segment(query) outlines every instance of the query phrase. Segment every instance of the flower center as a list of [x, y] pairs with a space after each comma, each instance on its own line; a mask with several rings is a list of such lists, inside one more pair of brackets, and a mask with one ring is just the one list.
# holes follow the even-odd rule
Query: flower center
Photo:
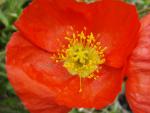
[[84, 45], [80, 43], [76, 43], [76, 44], [71, 46], [71, 47], [66, 50], [66, 57], [64, 61], [64, 67], [73, 75], [78, 75], [83, 78], [87, 77], [95, 71], [98, 70], [99, 64], [103, 64], [105, 60], [100, 58], [99, 54], [98, 53], [95, 48], [90, 47], [88, 46], [84, 46]]
[[67, 69], [70, 74], [74, 76], [77, 75], [80, 77], [80, 81], [82, 77], [83, 78], [92, 78], [96, 79], [95, 73], [100, 71], [102, 67], [102, 63], [103, 65], [105, 61], [104, 51], [105, 53], [106, 48], [103, 48], [101, 45], [101, 43], [96, 41], [95, 38], [95, 37], [91, 31], [91, 33], [87, 35], [82, 31], [83, 32], [77, 33], [73, 33], [72, 35], [68, 36], [65, 37], [66, 41], [67, 39], [69, 43], [67, 46], [68, 47], [64, 46], [63, 47], [60, 51], [59, 49], [58, 53], [52, 58], [55, 58], [57, 62], [63, 62], [63, 66]]

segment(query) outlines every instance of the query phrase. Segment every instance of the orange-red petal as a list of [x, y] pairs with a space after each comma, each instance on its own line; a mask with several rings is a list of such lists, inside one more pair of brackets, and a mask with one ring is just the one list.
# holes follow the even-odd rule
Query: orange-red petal
[[129, 103], [134, 113], [150, 113], [150, 15], [149, 15], [145, 17], [141, 20], [142, 25], [140, 33], [140, 38], [139, 42], [132, 55], [130, 61], [128, 69], [128, 79], [126, 85], [126, 95]]
[[[49, 87], [35, 80], [36, 79], [46, 80], [46, 78], [42, 78], [42, 75], [39, 73], [38, 72], [39, 76], [34, 76], [34, 73], [31, 77], [27, 72], [26, 68], [29, 67], [28, 71], [29, 70], [33, 70], [31, 69], [35, 67], [31, 65], [33, 63], [42, 70], [45, 66], [46, 67], [50, 65], [48, 63], [44, 65], [40, 65], [40, 63], [36, 62], [37, 59], [43, 56], [43, 55], [38, 54], [39, 57], [35, 58], [32, 56], [33, 52], [32, 54], [34, 47], [31, 51], [30, 48], [30, 44], [26, 43], [27, 42], [23, 39], [22, 38], [19, 33], [15, 33], [12, 38], [8, 45], [7, 49], [6, 66], [8, 77], [11, 83], [17, 94], [23, 102], [23, 103], [31, 113], [68, 113], [70, 110], [71, 109], [67, 107], [62, 105], [58, 105], [55, 101], [54, 96], [55, 96], [54, 92], [49, 89]], [[27, 61], [31, 61], [30, 60], [34, 61], [32, 63], [28, 63]], [[18, 45], [22, 45], [19, 49], [19, 46]], [[20, 53], [24, 53], [24, 55], [23, 55]], [[21, 49], [25, 48], [24, 49], [24, 50]]]
[[[112, 67], [104, 66], [97, 79], [98, 80], [90, 79], [82, 79], [82, 88], [83, 92], [79, 93], [80, 83], [79, 77], [70, 75], [65, 68], [63, 68], [61, 64], [53, 62], [50, 58], [51, 54], [33, 45], [28, 41], [19, 33], [15, 33], [12, 37], [7, 47], [7, 65], [6, 63], [9, 79], [20, 97], [28, 108], [32, 110], [32, 108], [38, 109], [43, 108], [48, 108], [52, 105], [51, 102], [53, 100], [59, 105], [64, 105], [70, 107], [102, 108], [112, 103], [121, 88], [122, 78], [122, 70], [113, 68]], [[27, 98], [32, 96], [35, 96], [35, 98]], [[37, 105], [37, 107], [33, 105]]]
[[83, 6], [84, 4], [80, 6], [73, 0], [62, 0], [61, 2], [58, 0], [35, 0], [26, 8], [24, 10], [21, 16], [15, 24], [17, 28], [21, 31], [23, 35], [36, 45], [41, 48], [50, 52], [55, 52], [66, 42], [64, 38], [66, 36], [66, 32], [70, 31], [70, 28], [73, 27], [76, 29], [80, 30], [83, 29], [84, 26], [88, 26], [88, 20], [86, 17], [86, 12], [84, 15], [83, 11], [87, 9]]
[[21, 31], [23, 35], [27, 38], [33, 43], [39, 47], [50, 52], [54, 52], [62, 46], [66, 42], [64, 39], [66, 32], [70, 30], [71, 25], [75, 30], [81, 31], [85, 27], [87, 28], [87, 32], [92, 32], [98, 34], [98, 38], [101, 43], [108, 48], [106, 53], [107, 61], [107, 65], [119, 68], [123, 66], [131, 52], [137, 42], [138, 38], [136, 36], [139, 29], [140, 25], [136, 11], [135, 7], [120, 1], [110, 0], [104, 0], [89, 4], [81, 3], [76, 3], [75, 0], [61, 0], [61, 2], [58, 0], [35, 0], [24, 10], [21, 16], [16, 23], [17, 28]]
[[92, 9], [96, 11], [91, 12], [93, 13], [93, 28], [92, 30], [98, 34], [99, 34], [98, 40], [105, 46], [107, 47], [106, 56], [107, 57], [106, 61], [108, 65], [115, 67], [120, 67], [124, 65], [127, 59], [127, 58], [131, 53], [136, 44], [138, 39], [137, 35], [140, 27], [140, 23], [138, 19], [138, 14], [137, 14], [135, 6], [124, 3], [125, 2], [110, 0], [103, 0], [105, 1], [100, 4], [95, 4], [94, 8]]

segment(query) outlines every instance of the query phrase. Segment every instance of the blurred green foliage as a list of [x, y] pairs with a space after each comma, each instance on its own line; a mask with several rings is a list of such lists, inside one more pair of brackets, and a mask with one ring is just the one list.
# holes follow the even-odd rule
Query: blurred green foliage
[[[5, 49], [6, 45], [8, 42], [11, 35], [16, 29], [13, 25], [14, 22], [18, 17], [22, 11], [24, 7], [26, 7], [30, 1], [31, 0], [0, 0], [0, 113], [28, 113], [28, 112], [21, 103], [20, 101], [14, 92], [11, 86], [8, 81], [6, 74], [5, 67]], [[118, 100], [116, 100], [113, 104], [106, 108], [101, 110], [97, 111], [94, 109], [82, 109], [84, 108], [78, 109], [74, 109], [69, 113], [123, 113], [124, 110], [127, 113], [129, 112], [129, 110], [127, 111], [126, 109], [127, 107], [125, 103], [123, 106], [120, 105]], [[141, 17], [150, 12], [150, 0], [126, 0], [126, 2], [128, 2], [132, 4], [135, 4], [138, 10], [138, 12], [140, 16]], [[88, 3], [96, 0], [82, 0]]]
[[136, 5], [137, 9], [138, 12], [140, 17], [142, 17], [146, 14], [150, 12], [150, 0], [127, 0], [125, 1]]
[[0, 113], [28, 113], [23, 106], [18, 98], [15, 94], [11, 86], [8, 81], [6, 74], [5, 67], [5, 47], [7, 43], [8, 42], [11, 35], [14, 31], [16, 31], [15, 27], [13, 25], [14, 21], [16, 20], [23, 9], [29, 2], [29, 0], [0, 0]]

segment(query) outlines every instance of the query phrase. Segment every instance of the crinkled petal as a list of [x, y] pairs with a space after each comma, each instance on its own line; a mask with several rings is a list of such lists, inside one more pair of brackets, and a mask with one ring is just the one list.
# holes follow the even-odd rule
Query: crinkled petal
[[[32, 110], [35, 106], [35, 109], [48, 108], [52, 105], [51, 102], [55, 101], [58, 105], [62, 105], [70, 107], [101, 108], [112, 103], [117, 95], [121, 88], [122, 78], [122, 70], [106, 66], [103, 66], [103, 69], [100, 71], [99, 76], [96, 80], [92, 79], [82, 79], [82, 87], [81, 87], [83, 91], [79, 93], [80, 85], [80, 80], [78, 76], [73, 76], [69, 74], [65, 68], [63, 68], [62, 64], [53, 62], [50, 58], [51, 54], [33, 45], [28, 41], [19, 33], [15, 33], [12, 37], [7, 47], [7, 70], [9, 77], [9, 79], [20, 97], [28, 108]], [[32, 96], [34, 98], [27, 98]], [[36, 106], [33, 105], [38, 105]]]
[[[17, 28], [21, 31], [23, 35], [27, 38], [33, 43], [37, 45], [37, 46], [46, 50], [50, 52], [54, 52], [61, 48], [64, 43], [66, 43], [66, 41], [64, 39], [65, 35], [66, 37], [66, 32], [71, 32], [72, 26], [75, 30], [76, 29], [80, 30], [80, 28], [83, 29], [83, 27], [88, 25], [88, 19], [85, 17], [87, 16], [82, 13], [85, 11], [80, 11], [79, 9], [86, 10], [86, 9], [80, 6], [72, 0], [62, 0], [61, 2], [58, 0], [35, 0], [26, 8], [25, 9], [22, 14], [18, 20], [15, 24]], [[75, 7], [77, 10], [74, 9], [74, 6], [77, 6]]]
[[[35, 67], [31, 64], [34, 63], [41, 70], [46, 67], [50, 66], [50, 64], [39, 65], [41, 64], [35, 61], [39, 59], [40, 60], [39, 58], [43, 56], [39, 51], [39, 53], [37, 58], [34, 58], [32, 54], [36, 53], [37, 52], [32, 53], [30, 52], [33, 52], [33, 48], [31, 51], [29, 44], [23, 39], [21, 39], [21, 37], [19, 33], [15, 33], [12, 38], [8, 45], [7, 50], [7, 55], [6, 59], [7, 61], [6, 66], [8, 77], [11, 83], [17, 94], [31, 113], [68, 113], [70, 109], [71, 108], [64, 107], [66, 106], [56, 104], [55, 100], [54, 99], [55, 93], [52, 91], [51, 91], [49, 87], [37, 81], [40, 80], [40, 79], [44, 81], [48, 78], [43, 78], [43, 77], [40, 73], [36, 72], [35, 73], [37, 73], [40, 75], [38, 76], [34, 76], [34, 74], [31, 76], [26, 72], [29, 71], [28, 72], [33, 70], [31, 69]], [[28, 63], [26, 62], [32, 60], [33, 62], [31, 63]], [[19, 45], [21, 45], [20, 49], [19, 46]], [[26, 69], [27, 67], [29, 69], [27, 70]], [[37, 79], [39, 80], [36, 81], [36, 78]], [[24, 53], [24, 55], [21, 54]], [[33, 73], [34, 73], [34, 72], [30, 72]]]
[[106, 55], [107, 59], [107, 64], [114, 67], [120, 67], [124, 65], [127, 59], [127, 58], [131, 53], [136, 44], [138, 39], [137, 35], [140, 27], [140, 23], [138, 19], [138, 14], [137, 14], [135, 6], [124, 3], [125, 2], [110, 0], [105, 0], [99, 4], [95, 4], [95, 7], [93, 7], [93, 31], [98, 34], [98, 39], [102, 44], [103, 46], [107, 47]]
[[126, 85], [126, 95], [129, 103], [134, 113], [150, 113], [150, 15], [149, 15], [145, 17], [141, 20], [142, 25], [140, 33], [140, 39], [138, 44], [134, 51], [130, 60], [128, 71], [128, 79]]
[[75, 2], [75, 0], [62, 0], [61, 2], [58, 0], [35, 0], [24, 10], [21, 16], [16, 23], [17, 28], [21, 31], [23, 35], [36, 45], [50, 52], [54, 52], [59, 49], [60, 49], [62, 45], [68, 43], [64, 39], [67, 31], [68, 33], [73, 26], [74, 32], [78, 31], [82, 31], [85, 26], [88, 33], [91, 32], [97, 34], [97, 37], [102, 44], [107, 47], [107, 65], [119, 68], [123, 66], [126, 61], [126, 59], [130, 54], [136, 43], [138, 38], [136, 36], [139, 29], [140, 24], [138, 20], [138, 16], [134, 6], [130, 5], [120, 1], [110, 0], [104, 0], [89, 4]]

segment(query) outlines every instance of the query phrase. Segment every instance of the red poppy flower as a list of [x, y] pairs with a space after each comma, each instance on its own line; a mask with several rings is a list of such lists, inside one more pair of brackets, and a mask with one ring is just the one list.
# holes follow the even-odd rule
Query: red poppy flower
[[135, 7], [120, 1], [106, 0], [89, 4], [81, 3], [77, 3], [73, 0], [34, 0], [23, 12], [21, 16], [15, 24], [19, 31], [14, 33], [10, 41], [7, 46], [7, 58], [6, 65], [9, 79], [16, 92], [31, 113], [65, 113], [72, 107], [76, 107], [95, 108], [99, 109], [112, 103], [117, 95], [120, 91], [124, 73], [126, 68], [127, 60], [135, 46], [138, 40], [138, 33], [140, 25]]
[[130, 105], [132, 108], [134, 113], [150, 113], [150, 76], [150, 39], [150, 15], [147, 15], [149, 16], [145, 16], [141, 21], [142, 25], [140, 32], [140, 39], [138, 44], [134, 51], [130, 60], [130, 62], [128, 68], [128, 74], [127, 72], [128, 78], [126, 86], [126, 95]]

